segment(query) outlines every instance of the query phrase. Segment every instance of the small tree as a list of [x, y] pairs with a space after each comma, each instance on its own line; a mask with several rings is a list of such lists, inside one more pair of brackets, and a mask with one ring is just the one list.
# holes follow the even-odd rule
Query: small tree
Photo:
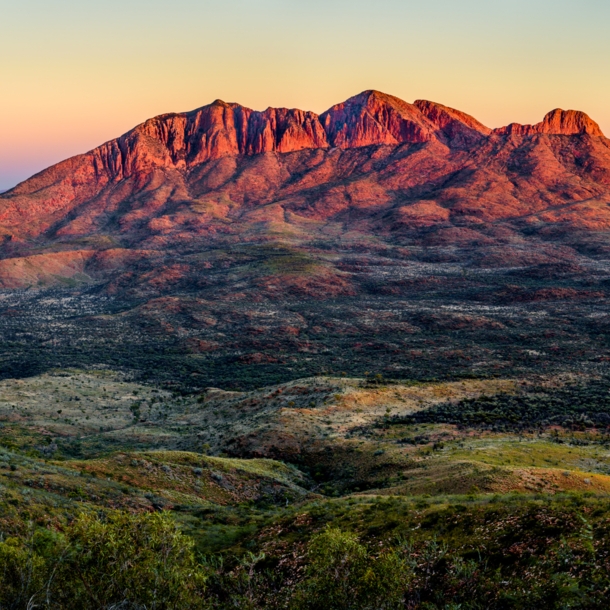
[[205, 606], [204, 590], [205, 576], [201, 567], [196, 564], [193, 548], [193, 541], [180, 532], [168, 513], [134, 515], [120, 511], [102, 519], [87, 513], [81, 514], [67, 530], [66, 536], [69, 547], [54, 586], [60, 607], [68, 609], [87, 608], [109, 609], [113, 607], [132, 608], [145, 608], [149, 610], [197, 609]]
[[309, 547], [310, 564], [307, 569], [306, 577], [299, 587], [294, 599], [293, 608], [298, 609], [325, 610], [356, 610], [398, 608], [404, 591], [410, 580], [408, 568], [398, 554], [388, 551], [375, 556], [370, 555], [365, 546], [360, 543], [355, 535], [328, 526], [322, 533], [312, 538]]

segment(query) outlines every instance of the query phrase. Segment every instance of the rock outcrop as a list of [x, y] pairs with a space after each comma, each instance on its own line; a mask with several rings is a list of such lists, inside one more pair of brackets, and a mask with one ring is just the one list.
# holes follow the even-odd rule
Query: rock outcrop
[[[527, 244], [534, 227], [538, 236], [569, 232], [610, 230], [610, 144], [594, 121], [582, 112], [554, 110], [536, 125], [511, 125], [493, 131], [463, 112], [423, 99], [412, 104], [376, 91], [366, 91], [320, 114], [293, 109], [271, 108], [261, 112], [218, 100], [191, 112], [158, 116], [89, 152], [61, 162], [0, 195], [0, 257], [16, 261], [3, 267], [4, 286], [18, 286], [20, 275], [48, 283], [58, 268], [67, 276], [82, 273], [103, 277], [110, 270], [85, 252], [118, 248], [123, 254], [113, 258], [112, 274], [133, 263], [129, 252], [167, 252], [204, 249], [221, 242], [287, 239], [304, 244], [337, 239], [343, 233], [366, 240], [385, 236], [402, 245], [416, 243], [418, 247], [487, 247], [517, 239]], [[70, 250], [69, 243], [78, 243], [73, 256], [55, 254], [46, 261], [44, 250]], [[493, 265], [511, 258], [505, 254], [481, 257]], [[539, 245], [533, 255], [519, 253], [519, 260], [539, 259]], [[188, 267], [181, 264], [179, 277], [190, 278]], [[33, 264], [40, 272], [26, 272]], [[328, 222], [335, 227], [326, 234]]]
[[494, 130], [494, 133], [502, 135], [509, 134], [524, 136], [532, 136], [537, 134], [558, 135], [572, 136], [585, 134], [596, 137], [604, 137], [599, 125], [586, 114], [580, 111], [555, 109], [547, 114], [544, 118], [542, 122], [534, 125], [524, 125], [516, 123]]
[[406, 103], [398, 98], [373, 91], [367, 91], [333, 107], [319, 117], [333, 147], [350, 148], [374, 145], [393, 145], [405, 143], [423, 143], [433, 138], [433, 130], [416, 106]]

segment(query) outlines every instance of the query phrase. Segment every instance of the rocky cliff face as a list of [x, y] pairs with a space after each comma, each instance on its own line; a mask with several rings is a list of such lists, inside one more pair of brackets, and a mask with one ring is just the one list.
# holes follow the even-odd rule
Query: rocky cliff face
[[534, 125], [523, 125], [514, 123], [504, 127], [494, 130], [494, 132], [501, 135], [510, 134], [525, 136], [532, 136], [537, 134], [558, 135], [570, 136], [587, 134], [596, 137], [604, 137], [599, 125], [595, 122], [583, 112], [570, 110], [566, 111], [559, 109], [555, 109], [547, 114], [544, 118], [542, 122]]
[[218, 100], [207, 106], [189, 113], [165, 115], [151, 119], [120, 138], [110, 142], [93, 151], [97, 171], [115, 181], [158, 166], [183, 170], [226, 156], [256, 155], [269, 152], [288, 153], [309, 149], [325, 149], [336, 147], [345, 149], [376, 145], [395, 145], [407, 143], [424, 143], [436, 138], [450, 144], [454, 141], [473, 143], [492, 132], [467, 114], [425, 100], [409, 104], [397, 98], [374, 91], [367, 91], [333, 107], [321, 115], [295, 109], [269, 108], [263, 112], [254, 111], [236, 104], [228, 104]]
[[316, 114], [299, 110], [278, 109], [270, 108], [263, 112], [257, 112], [236, 104], [227, 104], [218, 100], [207, 106], [186, 114], [165, 115], [151, 119], [120, 138], [104, 145], [94, 151], [98, 172], [103, 173], [116, 180], [156, 167], [163, 167], [184, 170], [212, 160], [228, 156], [255, 155], [270, 152], [286, 153], [310, 148], [328, 148], [326, 134]]
[[[55, 268], [102, 277], [120, 272], [136, 261], [189, 248], [195, 251], [227, 243], [281, 240], [303, 245], [323, 242], [332, 249], [349, 237], [352, 244], [382, 239], [396, 248], [487, 248], [487, 265], [526, 259], [523, 250], [540, 259], [540, 240], [556, 240], [560, 235], [610, 232], [610, 144], [594, 121], [582, 112], [554, 110], [535, 126], [513, 124], [493, 131], [463, 112], [424, 99], [409, 103], [376, 91], [366, 91], [320, 114], [293, 109], [268, 109], [262, 112], [218, 101], [188, 113], [162, 115], [146, 121], [126, 134], [95, 149], [51, 167], [0, 196], [1, 273], [9, 286], [19, 286], [19, 277], [36, 278], [30, 263], [47, 278]], [[63, 251], [62, 257], [23, 263], [24, 257], [45, 256], [47, 250]], [[493, 247], [503, 254], [490, 256]], [[66, 252], [74, 252], [74, 265]]]

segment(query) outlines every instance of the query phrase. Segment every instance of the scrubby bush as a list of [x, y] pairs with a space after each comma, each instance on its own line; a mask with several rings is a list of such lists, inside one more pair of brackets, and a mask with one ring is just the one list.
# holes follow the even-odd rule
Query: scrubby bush
[[195, 561], [192, 540], [181, 533], [168, 513], [133, 515], [119, 511], [104, 519], [88, 514], [81, 514], [66, 532], [68, 548], [59, 577], [63, 584], [56, 594], [66, 608], [108, 608], [121, 604], [149, 609], [164, 610], [204, 607], [204, 574]]
[[357, 610], [376, 609], [380, 610], [400, 607], [405, 587], [409, 581], [408, 565], [394, 550], [381, 552], [376, 555], [370, 553], [366, 546], [360, 543], [355, 535], [336, 528], [329, 527], [313, 538], [309, 546], [309, 563], [305, 578], [298, 588], [292, 607], [299, 610]]
[[34, 542], [32, 538], [24, 540], [14, 537], [10, 537], [0, 543], [0, 610], [17, 610], [23, 608], [30, 608], [33, 600], [44, 594], [44, 586], [48, 576], [48, 567], [44, 557], [37, 553], [34, 547]]
[[0, 544], [0, 610], [17, 610], [41, 607], [69, 610], [95, 609], [104, 610], [114, 608], [152, 610], [174, 610], [206, 607], [204, 570], [195, 560], [192, 540], [180, 533], [171, 517], [164, 513], [135, 515], [117, 511], [103, 518], [85, 513], [78, 516], [62, 535], [41, 529], [24, 541], [12, 537]]

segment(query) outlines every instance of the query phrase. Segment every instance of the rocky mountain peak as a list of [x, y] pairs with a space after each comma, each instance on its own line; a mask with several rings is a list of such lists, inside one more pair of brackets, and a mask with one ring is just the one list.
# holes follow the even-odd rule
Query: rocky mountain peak
[[418, 143], [429, 141], [433, 136], [433, 130], [416, 107], [395, 97], [373, 90], [368, 90], [357, 95], [340, 104], [334, 106], [319, 117], [324, 127], [331, 145], [340, 148], [348, 148], [380, 144], [393, 145], [409, 142]]
[[540, 126], [540, 132], [565, 135], [588, 134], [594, 136], [604, 136], [598, 124], [594, 121], [585, 113], [581, 111], [556, 109], [546, 114]]
[[494, 130], [495, 133], [502, 135], [510, 134], [524, 136], [530, 136], [538, 134], [557, 135], [563, 135], [568, 136], [585, 134], [597, 137], [605, 137], [598, 124], [582, 111], [555, 109], [546, 114], [542, 121], [534, 125], [524, 125], [516, 123]]

